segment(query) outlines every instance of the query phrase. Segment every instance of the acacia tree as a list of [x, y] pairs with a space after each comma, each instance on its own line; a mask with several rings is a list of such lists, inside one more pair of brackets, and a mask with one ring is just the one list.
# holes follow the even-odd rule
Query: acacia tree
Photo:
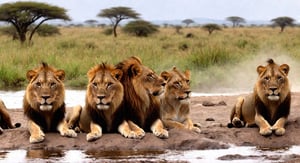
[[191, 19], [185, 19], [181, 22], [187, 25], [186, 26], [187, 28], [189, 24], [196, 23]]
[[0, 6], [0, 21], [5, 21], [11, 23], [16, 29], [19, 36], [19, 39], [23, 44], [26, 40], [26, 34], [29, 30], [29, 27], [34, 25], [33, 29], [31, 30], [29, 38], [29, 42], [30, 42], [33, 36], [36, 31], [40, 26], [40, 25], [46, 21], [56, 19], [70, 20], [70, 18], [66, 14], [66, 10], [62, 8], [55, 6], [50, 5], [43, 3], [28, 1], [18, 1], [20, 2], [9, 3], [5, 3]]
[[111, 7], [113, 8], [104, 9], [96, 16], [103, 17], [110, 19], [111, 22], [113, 26], [113, 32], [115, 37], [117, 37], [117, 33], [116, 30], [118, 25], [122, 20], [126, 19], [130, 19], [130, 18], [134, 19], [138, 19], [139, 18], [139, 14], [135, 12], [135, 11], [130, 8], [126, 7]]
[[212, 34], [213, 31], [217, 30], [221, 30], [221, 27], [217, 24], [206, 24], [202, 26], [203, 29], [209, 32], [209, 35]]
[[237, 16], [230, 16], [232, 17], [227, 17], [226, 20], [232, 22], [233, 23], [233, 27], [238, 27], [240, 23], [245, 23], [246, 22], [245, 19]]
[[283, 32], [286, 26], [292, 26], [295, 20], [293, 18], [287, 17], [278, 17], [271, 20], [271, 22], [272, 22], [276, 25], [277, 25], [281, 28], [281, 32]]
[[141, 20], [135, 20], [137, 21], [132, 21], [125, 25], [123, 29], [124, 31], [128, 33], [133, 34], [136, 36], [141, 37], [147, 37], [149, 35], [154, 33], [158, 31], [157, 26], [156, 26], [151, 23], [147, 21]]

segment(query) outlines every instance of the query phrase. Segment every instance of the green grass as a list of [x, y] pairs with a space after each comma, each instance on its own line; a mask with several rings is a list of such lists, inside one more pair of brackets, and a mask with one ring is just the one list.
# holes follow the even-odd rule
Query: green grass
[[[29, 70], [36, 67], [43, 61], [55, 67], [66, 71], [66, 80], [65, 82], [67, 87], [85, 87], [87, 81], [86, 74], [89, 69], [96, 64], [103, 62], [115, 64], [133, 55], [141, 58], [144, 64], [150, 67], [158, 73], [170, 69], [175, 66], [182, 70], [189, 69], [192, 71], [192, 78], [193, 88], [197, 88], [209, 85], [212, 81], [222, 79], [227, 71], [224, 67], [229, 67], [243, 61], [263, 53], [281, 52], [295, 60], [300, 60], [300, 28], [288, 28], [283, 33], [279, 33], [279, 29], [275, 28], [260, 27], [254, 28], [229, 28], [218, 31], [210, 35], [205, 31], [200, 28], [186, 28], [182, 29], [183, 34], [176, 34], [175, 28], [160, 28], [160, 32], [145, 38], [140, 38], [127, 35], [119, 31], [119, 38], [114, 38], [110, 35], [103, 34], [104, 29], [98, 28], [90, 28], [78, 27], [76, 28], [60, 28], [61, 35], [49, 37], [40, 37], [36, 35], [33, 38], [33, 46], [21, 45], [18, 41], [14, 41], [8, 36], [0, 35], [0, 88], [9, 88], [22, 87], [27, 83], [25, 74]], [[190, 38], [185, 38], [185, 33], [192, 33], [196, 37]], [[268, 58], [262, 58], [259, 64], [263, 63]]]

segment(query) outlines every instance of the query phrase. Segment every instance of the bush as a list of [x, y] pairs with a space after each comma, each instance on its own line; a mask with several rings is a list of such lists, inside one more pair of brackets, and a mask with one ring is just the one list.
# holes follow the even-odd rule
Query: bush
[[55, 26], [47, 24], [43, 24], [37, 29], [36, 33], [37, 32], [39, 36], [44, 36], [42, 37], [57, 35], [55, 34], [59, 35], [60, 33], [59, 28]]
[[147, 21], [141, 20], [137, 20], [135, 21], [129, 22], [123, 29], [123, 31], [130, 34], [134, 34], [135, 36], [142, 37], [147, 37], [149, 35], [154, 33], [158, 31], [158, 30], [157, 26], [154, 25]]

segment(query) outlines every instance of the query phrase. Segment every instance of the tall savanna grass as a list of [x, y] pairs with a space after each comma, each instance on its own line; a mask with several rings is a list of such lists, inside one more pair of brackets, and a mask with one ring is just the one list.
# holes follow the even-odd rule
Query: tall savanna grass
[[[200, 28], [186, 28], [182, 29], [182, 34], [178, 34], [174, 28], [160, 28], [160, 32], [145, 38], [140, 38], [128, 35], [119, 30], [119, 36], [116, 38], [110, 35], [103, 34], [104, 29], [100, 28], [78, 27], [60, 27], [61, 35], [49, 37], [40, 37], [35, 35], [33, 39], [33, 45], [22, 45], [17, 41], [13, 41], [9, 36], [0, 36], [0, 87], [3, 89], [22, 87], [26, 84], [26, 71], [36, 67], [43, 61], [57, 68], [66, 70], [66, 79], [65, 83], [67, 87], [76, 87], [83, 88], [87, 83], [86, 73], [92, 66], [103, 62], [115, 64], [131, 56], [137, 56], [141, 58], [144, 64], [150, 67], [158, 73], [164, 70], [168, 70], [175, 66], [182, 70], [189, 69], [192, 71], [192, 78], [193, 88], [198, 88], [209, 87], [213, 80], [221, 80], [226, 74], [224, 67], [229, 67], [264, 52], [275, 51], [279, 51], [298, 61], [300, 57], [300, 28], [288, 28], [283, 33], [279, 33], [279, 29], [275, 28], [262, 27], [244, 28], [228, 28], [215, 32], [211, 35]], [[184, 37], [188, 33], [192, 33], [194, 37], [190, 38]], [[262, 58], [263, 63], [267, 58]]]

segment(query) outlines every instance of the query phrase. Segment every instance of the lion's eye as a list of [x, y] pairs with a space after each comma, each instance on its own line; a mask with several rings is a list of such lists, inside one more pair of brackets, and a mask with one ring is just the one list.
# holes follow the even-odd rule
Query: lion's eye
[[176, 81], [175, 83], [174, 81], [174, 85], [176, 88], [180, 88], [181, 87], [181, 83]]
[[186, 80], [186, 83], [189, 84], [191, 83], [190, 80]]
[[53, 88], [57, 87], [56, 86], [56, 84], [57, 83], [54, 82], [50, 83], [50, 87]]
[[111, 88], [113, 84], [114, 83], [111, 82], [107, 83], [107, 88]]
[[264, 76], [264, 80], [269, 81], [270, 79], [270, 77], [266, 76], [265, 78]]
[[39, 82], [38, 82], [34, 85], [36, 85], [36, 87], [40, 88], [41, 87], [41, 83]]
[[147, 77], [149, 80], [154, 80], [155, 78], [156, 77], [152, 74], [148, 74]]
[[283, 77], [279, 76], [277, 78], [278, 82], [279, 81], [283, 79]]
[[95, 82], [93, 82], [92, 85], [93, 87], [97, 87], [97, 83]]

